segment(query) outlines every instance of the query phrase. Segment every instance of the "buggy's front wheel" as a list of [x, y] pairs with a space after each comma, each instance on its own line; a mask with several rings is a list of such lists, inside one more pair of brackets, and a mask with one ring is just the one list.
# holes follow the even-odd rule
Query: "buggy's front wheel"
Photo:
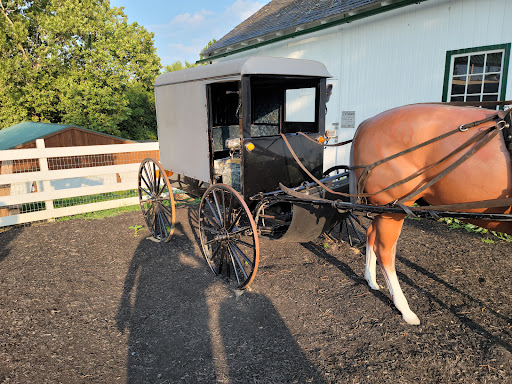
[[248, 206], [238, 192], [228, 185], [220, 184], [214, 184], [207, 189], [202, 198], [199, 210], [199, 229], [202, 248], [205, 259], [214, 273], [224, 278], [231, 284], [240, 289], [246, 288], [255, 278], [259, 262], [259, 243], [256, 225]]
[[141, 207], [142, 213], [148, 227], [155, 239], [159, 241], [169, 241], [174, 231], [175, 223], [175, 204], [172, 189], [168, 178], [165, 171], [159, 162], [151, 158], [147, 158], [142, 161], [139, 169], [138, 180], [138, 186], [139, 202]]

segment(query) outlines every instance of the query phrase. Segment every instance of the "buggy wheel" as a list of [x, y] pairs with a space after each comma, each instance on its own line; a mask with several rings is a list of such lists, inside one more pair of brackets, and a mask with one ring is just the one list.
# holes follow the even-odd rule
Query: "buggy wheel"
[[[351, 213], [348, 213], [343, 219], [340, 229], [340, 237], [341, 239], [342, 233], [346, 233], [350, 246], [357, 246], [361, 247], [366, 245], [366, 234], [368, 227], [363, 224], [358, 217]], [[358, 245], [353, 241], [357, 239]]]
[[242, 197], [232, 187], [222, 184], [214, 184], [207, 189], [202, 198], [199, 210], [199, 227], [201, 244], [204, 256], [213, 272], [227, 280], [229, 284], [233, 285], [240, 289], [246, 288], [253, 280], [257, 272], [259, 261], [259, 243], [256, 225], [249, 209]]
[[158, 161], [151, 158], [147, 158], [142, 161], [139, 169], [138, 180], [138, 190], [140, 206], [146, 223], [154, 238], [160, 241], [169, 241], [174, 231], [175, 223], [175, 206], [174, 199], [170, 183], [165, 171]]

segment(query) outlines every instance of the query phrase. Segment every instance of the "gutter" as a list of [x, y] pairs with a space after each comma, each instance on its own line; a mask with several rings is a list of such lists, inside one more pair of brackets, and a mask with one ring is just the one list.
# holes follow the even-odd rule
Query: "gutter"
[[[342, 19], [336, 20], [315, 26], [306, 28], [287, 34], [280, 36], [261, 42], [252, 45], [248, 45], [241, 48], [213, 56], [198, 60], [195, 64], [203, 64], [219, 58], [225, 57], [252, 49], [258, 48], [267, 45], [288, 39], [294, 38], [303, 35], [340, 25], [346, 24], [365, 18], [389, 11], [401, 8], [413, 4], [418, 4], [427, 0], [405, 0], [383, 6], [353, 15], [350, 15], [350, 11], [346, 13], [350, 16], [343, 17]], [[381, 4], [386, 2], [383, 1]]]

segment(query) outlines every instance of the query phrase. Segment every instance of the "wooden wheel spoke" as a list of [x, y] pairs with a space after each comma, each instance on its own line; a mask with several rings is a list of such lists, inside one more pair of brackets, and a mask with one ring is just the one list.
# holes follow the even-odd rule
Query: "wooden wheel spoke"
[[150, 205], [148, 209], [144, 212], [143, 213], [143, 214], [145, 218], [149, 218], [152, 213], [154, 210], [154, 206], [152, 205]]
[[238, 228], [237, 230], [229, 233], [230, 237], [232, 237], [246, 231], [250, 229], [249, 225], [244, 227]]
[[165, 239], [168, 235], [167, 229], [165, 225], [164, 220], [165, 216], [162, 214], [160, 210], [158, 210], [157, 213], [159, 220], [160, 226], [160, 235], [162, 235], [162, 230], [165, 235], [164, 237]]
[[230, 256], [231, 261], [233, 268], [234, 273], [235, 271], [235, 275], [238, 285], [241, 285], [241, 283], [239, 275], [237, 270], [235, 258], [239, 263], [239, 260], [233, 253], [229, 247], [228, 248], [228, 252]]
[[[147, 188], [149, 188], [151, 191], [151, 185], [147, 180], [141, 172], [141, 181], [143, 181]], [[146, 191], [143, 187], [144, 192], [145, 190], [148, 195], [151, 195], [151, 192]], [[140, 188], [142, 188], [142, 185], [140, 185]], [[147, 171], [146, 170], [144, 167], [144, 171]], [[146, 176], [147, 176], [147, 172], [146, 172]]]
[[[144, 180], [147, 186], [150, 190], [152, 193], [154, 186], [154, 184], [150, 182], [149, 182], [144, 178]], [[152, 178], [149, 174], [146, 166], [144, 166], [143, 169], [144, 173], [145, 173], [148, 180], [151, 180]], [[143, 176], [141, 173], [141, 177], [143, 178]]]
[[214, 199], [215, 205], [217, 209], [220, 226], [222, 227], [224, 226], [224, 222], [220, 219], [223, 217], [223, 213], [221, 211], [217, 197], [215, 189], [212, 190], [212, 195]]
[[162, 180], [162, 187], [158, 189], [157, 197], [158, 195], [159, 199], [160, 197], [165, 189], [166, 189], [167, 186], [164, 180]]
[[221, 221], [211, 204], [209, 200], [207, 199], [205, 200], [209, 208], [215, 219], [217, 223], [219, 228], [223, 227], [222, 226]]
[[239, 247], [232, 243], [230, 243], [230, 246], [240, 254], [244, 260], [248, 263], [251, 268], [255, 267], [254, 266], [253, 262], [242, 252]]
[[232, 240], [236, 242], [236, 243], [241, 244], [252, 249], [255, 249], [255, 246], [246, 242], [243, 241], [235, 238], [235, 239]]
[[[215, 228], [211, 227], [203, 226], [202, 228], [206, 231], [212, 234], [216, 235], [218, 232]], [[206, 243], [207, 244], [209, 244], [217, 240], [211, 240]]]
[[[245, 280], [249, 277], [248, 276], [244, 268], [240, 259], [236, 253], [240, 252], [241, 252], [238, 248], [238, 252], [235, 249], [232, 244], [229, 244], [228, 248], [230, 252], [231, 258], [235, 263], [236, 260], [236, 265], [234, 263], [233, 268], [237, 276], [237, 281], [238, 279], [238, 275], [236, 266], [237, 264], [240, 270], [244, 276], [244, 280]], [[246, 257], [244, 256], [242, 252], [242, 256]]]
[[217, 222], [210, 216], [206, 217], [207, 216], [203, 217], [203, 219], [206, 224], [211, 226], [211, 227], [215, 229], [215, 233], [219, 233], [218, 232], [220, 228]]
[[169, 209], [169, 207], [164, 205], [159, 201], [159, 205], [164, 212], [168, 215], [172, 217], [172, 210]]
[[[225, 248], [223, 245], [219, 245], [219, 246], [217, 249], [216, 253], [220, 250], [221, 250], [220, 255], [218, 258], [217, 270], [216, 272], [217, 274], [221, 274], [222, 272], [222, 268], [224, 264], [225, 252]], [[214, 262], [214, 260], [211, 261]]]
[[139, 189], [139, 191], [143, 191], [146, 195], [151, 196], [151, 193], [145, 189], [140, 186]]
[[171, 223], [168, 216], [170, 216], [172, 219], [172, 212], [167, 209], [166, 207], [161, 204], [159, 204], [159, 209], [160, 213], [166, 224], [169, 228], [171, 227]]

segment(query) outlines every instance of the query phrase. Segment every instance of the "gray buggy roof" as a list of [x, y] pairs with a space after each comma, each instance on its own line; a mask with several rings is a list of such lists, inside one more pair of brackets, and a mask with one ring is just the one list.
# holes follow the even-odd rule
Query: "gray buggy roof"
[[220, 78], [227, 77], [248, 75], [252, 74], [302, 76], [327, 78], [331, 76], [324, 65], [320, 62], [309, 60], [259, 56], [221, 62], [162, 74], [155, 80], [155, 87], [171, 84]]

